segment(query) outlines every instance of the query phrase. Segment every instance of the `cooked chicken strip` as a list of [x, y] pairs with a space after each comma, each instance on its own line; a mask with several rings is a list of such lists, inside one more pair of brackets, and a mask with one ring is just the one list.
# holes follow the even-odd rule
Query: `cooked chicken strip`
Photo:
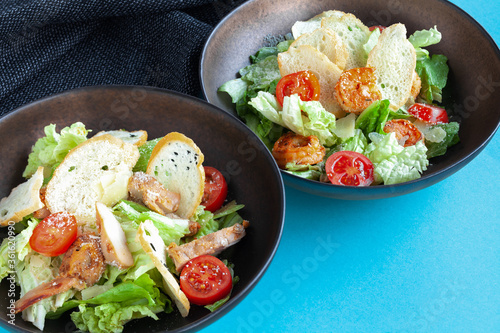
[[185, 264], [190, 260], [201, 255], [216, 255], [225, 249], [239, 242], [245, 235], [245, 227], [241, 224], [236, 224], [231, 227], [225, 228], [213, 233], [204, 236], [191, 242], [178, 246], [174, 243], [170, 244], [167, 249], [167, 253], [174, 263], [177, 271], [181, 271]]
[[180, 201], [180, 194], [172, 192], [168, 190], [158, 181], [151, 175], [141, 172], [134, 173], [129, 182], [128, 187], [129, 195], [130, 199], [136, 202], [145, 204], [149, 208], [154, 211], [163, 215], [177, 211]]
[[51, 281], [44, 283], [29, 291], [20, 299], [15, 304], [15, 313], [21, 312], [28, 307], [46, 298], [66, 291], [72, 288], [81, 290], [91, 286], [97, 282], [104, 272], [105, 268], [104, 258], [101, 250], [99, 237], [93, 235], [85, 234], [78, 237], [65, 254], [62, 261], [59, 271], [59, 275]]
[[78, 237], [65, 254], [60, 267], [59, 276], [77, 277], [87, 285], [80, 289], [80, 290], [91, 286], [97, 282], [103, 274], [106, 267], [100, 244], [100, 237], [88, 234], [85, 234]]
[[69, 290], [74, 287], [77, 289], [82, 289], [78, 286], [84, 283], [77, 278], [73, 277], [57, 277], [52, 280], [42, 284], [33, 289], [29, 291], [21, 298], [15, 303], [15, 313], [20, 312], [32, 305], [42, 300], [47, 298], [64, 292]]

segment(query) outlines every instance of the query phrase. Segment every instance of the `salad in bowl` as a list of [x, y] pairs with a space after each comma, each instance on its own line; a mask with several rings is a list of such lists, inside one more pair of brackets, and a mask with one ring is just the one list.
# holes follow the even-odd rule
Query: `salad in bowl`
[[447, 83], [448, 72], [447, 57], [441, 54], [430, 54], [426, 47], [440, 42], [441, 34], [436, 27], [413, 32], [409, 37], [404, 24], [399, 23], [388, 26], [367, 26], [353, 14], [330, 9], [305, 21], [297, 21], [291, 28], [291, 33], [280, 36], [269, 36], [267, 45], [250, 56], [251, 64], [239, 70], [240, 76], [223, 84], [218, 90], [229, 94], [239, 117], [258, 135], [272, 153], [280, 169], [288, 173], [314, 181], [349, 186], [365, 186], [398, 184], [418, 179], [426, 171], [431, 159], [445, 154], [449, 147], [459, 142], [459, 123], [451, 120], [444, 106], [443, 90]]
[[148, 317], [158, 320], [160, 313], [178, 312], [183, 317], [188, 317], [193, 306], [215, 311], [230, 299], [233, 286], [239, 281], [231, 262], [216, 257], [220, 252], [237, 243], [244, 237], [249, 223], [238, 214], [244, 206], [228, 199], [228, 186], [222, 173], [216, 168], [203, 165], [204, 155], [194, 141], [177, 131], [151, 140], [145, 130], [129, 131], [122, 130], [102, 131], [89, 138], [89, 129], [80, 121], [57, 132], [55, 123], [44, 127], [45, 136], [35, 142], [23, 174], [25, 180], [0, 201], [0, 226], [9, 228], [9, 236], [3, 239], [0, 248], [0, 278], [15, 282], [20, 287], [20, 298], [16, 299], [14, 291], [9, 292], [10, 302], [8, 309], [9, 323], [15, 321], [15, 314], [22, 313], [23, 319], [43, 331], [47, 319], [56, 319], [68, 312], [75, 326], [81, 331], [100, 332], [120, 332], [130, 320]]

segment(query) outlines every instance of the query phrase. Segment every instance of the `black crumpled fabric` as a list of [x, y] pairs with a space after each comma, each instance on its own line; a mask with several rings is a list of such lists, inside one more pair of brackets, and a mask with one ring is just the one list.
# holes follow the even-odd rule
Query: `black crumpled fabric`
[[199, 62], [204, 43], [216, 24], [233, 9], [242, 4], [246, 0], [0, 0], [0, 117], [23, 105], [41, 98], [78, 87], [115, 84], [152, 86], [169, 89], [195, 96], [200, 98]]

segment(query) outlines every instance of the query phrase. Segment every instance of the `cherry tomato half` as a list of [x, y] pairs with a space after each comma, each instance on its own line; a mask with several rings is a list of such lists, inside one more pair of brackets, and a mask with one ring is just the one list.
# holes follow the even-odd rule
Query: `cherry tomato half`
[[408, 120], [404, 119], [394, 119], [386, 122], [383, 130], [387, 133], [395, 132], [397, 141], [405, 139], [403, 145], [405, 147], [414, 145], [420, 140], [424, 139], [423, 135], [420, 131], [413, 123]]
[[375, 29], [379, 29], [381, 33], [386, 27], [381, 25], [380, 25], [377, 25], [369, 27], [369, 31], [374, 31]]
[[350, 151], [339, 151], [328, 157], [325, 166], [327, 176], [332, 184], [351, 186], [368, 186], [372, 183], [374, 179], [373, 175], [374, 169], [372, 162], [365, 156], [359, 153]]
[[224, 202], [226, 198], [228, 190], [227, 184], [222, 173], [217, 170], [216, 168], [208, 166], [204, 166], [205, 173], [205, 177], [204, 194], [202, 200], [201, 205], [205, 206], [206, 210], [214, 212], [220, 208]]
[[447, 113], [445, 109], [443, 108], [432, 105], [421, 103], [415, 103], [407, 110], [411, 115], [425, 122], [432, 124], [445, 123], [449, 122]]
[[182, 270], [180, 277], [180, 285], [181, 289], [186, 295], [190, 302], [197, 305], [206, 305], [211, 304], [227, 296], [230, 292], [232, 288], [232, 279], [231, 274], [228, 268], [222, 261], [215, 257], [210, 255], [203, 255], [192, 259], [186, 264]]
[[278, 83], [276, 87], [276, 95], [277, 99], [281, 106], [283, 105], [283, 101], [285, 96], [289, 96], [297, 93], [302, 101], [306, 101], [319, 100], [320, 91], [320, 87], [319, 82], [316, 76], [311, 72], [306, 70], [290, 74], [283, 77]]
[[67, 250], [75, 240], [77, 236], [77, 222], [75, 216], [65, 212], [59, 212], [51, 214], [41, 221], [34, 229], [29, 242], [32, 249], [37, 252], [50, 257], [58, 256], [66, 252]]

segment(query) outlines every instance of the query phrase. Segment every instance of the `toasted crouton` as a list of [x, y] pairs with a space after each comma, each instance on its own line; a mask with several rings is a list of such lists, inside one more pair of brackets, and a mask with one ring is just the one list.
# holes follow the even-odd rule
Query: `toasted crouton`
[[133, 144], [137, 146], [141, 146], [143, 144], [147, 141], [148, 135], [146, 131], [142, 130], [134, 131], [130, 132], [125, 130], [114, 130], [110, 131], [103, 131], [99, 132], [94, 136], [101, 136], [99, 135], [109, 134], [122, 140], [125, 142]]
[[342, 72], [340, 68], [329, 60], [327, 56], [319, 51], [315, 48], [309, 45], [301, 45], [297, 47], [289, 48], [289, 50], [278, 55], [278, 60], [281, 76], [305, 70], [313, 72], [318, 79], [320, 84], [320, 96], [319, 101], [326, 110], [332, 113], [337, 117], [342, 117], [346, 114], [341, 108], [334, 95], [335, 86]]
[[384, 29], [377, 44], [369, 54], [367, 64], [369, 66], [375, 68], [375, 73], [377, 77], [377, 84], [382, 94], [382, 99], [389, 99], [391, 109], [396, 110], [403, 106], [411, 95], [412, 86], [414, 81], [414, 76], [416, 64], [416, 55], [414, 47], [406, 38], [406, 27], [402, 24], [398, 23]]
[[204, 189], [205, 175], [203, 165], [204, 156], [196, 144], [191, 139], [180, 133], [172, 132], [163, 137], [156, 145], [151, 154], [148, 164], [146, 173], [152, 175], [169, 191], [180, 194], [180, 202], [176, 211], [176, 214], [184, 218], [188, 218], [192, 216], [202, 200]]
[[347, 61], [345, 68], [346, 70], [351, 68], [364, 67], [366, 64], [367, 56], [363, 46], [368, 40], [370, 33], [369, 28], [366, 26], [357, 18], [352, 14], [346, 14], [339, 18], [334, 16], [322, 18], [321, 27], [330, 29], [336, 32], [343, 41], [346, 46], [349, 55]]
[[294, 39], [299, 38], [302, 34], [309, 33], [321, 27], [321, 22], [322, 18], [327, 17], [336, 17], [340, 18], [341, 16], [345, 14], [344, 12], [335, 10], [328, 10], [330, 11], [325, 11], [311, 18], [306, 21], [297, 21], [291, 28]]
[[13, 189], [8, 197], [3, 198], [0, 202], [0, 226], [7, 226], [11, 220], [14, 223], [21, 221], [26, 216], [44, 207], [44, 205], [40, 198], [40, 189], [43, 183], [43, 167], [38, 167], [37, 171], [33, 174], [29, 180], [19, 185]]
[[79, 225], [95, 226], [96, 214], [95, 204], [99, 201], [108, 206], [112, 205], [122, 199], [126, 198], [128, 193], [127, 188], [129, 179], [132, 175], [132, 169], [139, 157], [139, 152], [136, 146], [108, 134], [104, 134], [90, 139], [80, 144], [69, 152], [61, 163], [56, 169], [51, 180], [49, 181], [45, 195], [46, 205], [52, 213], [63, 211], [73, 214], [77, 219]]
[[182, 317], [186, 317], [188, 315], [190, 308], [190, 303], [183, 291], [181, 290], [178, 282], [166, 267], [166, 247], [162, 239], [159, 235], [159, 231], [150, 220], [147, 220], [140, 224], [137, 233], [137, 239], [146, 253], [147, 253], [162, 276], [163, 280], [163, 285], [166, 292], [175, 303]]
[[310, 33], [303, 34], [291, 44], [291, 47], [297, 47], [301, 45], [310, 45], [314, 47], [324, 54], [335, 64], [342, 70], [345, 68], [349, 55], [347, 49], [342, 40], [333, 30], [324, 28], [319, 28]]

